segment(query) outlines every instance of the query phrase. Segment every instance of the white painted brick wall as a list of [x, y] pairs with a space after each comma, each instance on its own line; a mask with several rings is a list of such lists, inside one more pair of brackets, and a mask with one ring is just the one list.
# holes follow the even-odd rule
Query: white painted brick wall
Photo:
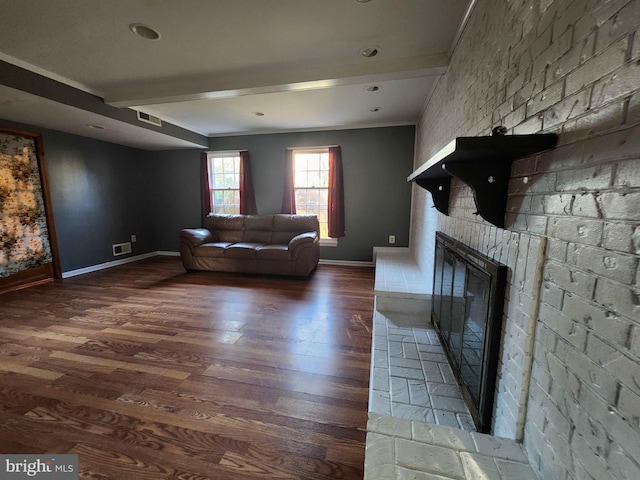
[[[640, 168], [640, 0], [478, 0], [452, 58], [421, 118], [417, 131], [416, 168], [456, 136], [489, 135], [492, 127], [502, 123], [513, 133], [559, 132], [560, 146], [543, 154], [516, 161], [512, 169], [505, 230], [495, 228], [476, 216], [471, 190], [453, 180], [448, 218], [431, 208], [430, 194], [414, 186], [411, 243], [412, 253], [424, 272], [432, 272], [434, 231], [441, 230], [509, 267], [493, 433], [512, 438], [523, 436], [529, 458], [541, 479], [617, 479], [640, 478]], [[528, 346], [528, 321], [536, 321], [533, 351]], [[542, 285], [538, 293], [531, 273], [543, 266]], [[524, 360], [533, 356], [530, 380]], [[547, 245], [542, 256], [537, 251], [544, 237]], [[524, 427], [517, 420], [526, 411]]]

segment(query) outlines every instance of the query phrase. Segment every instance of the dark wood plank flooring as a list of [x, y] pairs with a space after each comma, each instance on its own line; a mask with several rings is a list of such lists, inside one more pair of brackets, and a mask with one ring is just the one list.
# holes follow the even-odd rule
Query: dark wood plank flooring
[[216, 273], [185, 274], [178, 258], [157, 257], [0, 296], [0, 453], [78, 453], [81, 479], [362, 479], [363, 473], [371, 341], [374, 271], [370, 268], [320, 266], [309, 280]]

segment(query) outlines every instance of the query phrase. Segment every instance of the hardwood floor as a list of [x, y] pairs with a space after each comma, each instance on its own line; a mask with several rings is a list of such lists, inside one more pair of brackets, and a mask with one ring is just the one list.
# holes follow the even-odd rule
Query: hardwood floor
[[320, 266], [310, 280], [211, 273], [185, 274], [178, 258], [158, 257], [11, 293], [0, 295], [0, 453], [78, 453], [81, 479], [234, 479], [361, 479], [363, 474], [372, 324], [374, 271], [370, 268]]

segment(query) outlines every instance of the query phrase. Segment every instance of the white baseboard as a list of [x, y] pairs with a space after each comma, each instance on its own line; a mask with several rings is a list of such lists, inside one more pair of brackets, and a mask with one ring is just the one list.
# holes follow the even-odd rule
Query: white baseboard
[[[62, 278], [68, 278], [93, 272], [133, 262], [157, 256], [164, 256], [179, 257], [181, 253], [174, 251], [155, 251], [122, 259], [104, 263], [65, 272], [62, 273]], [[374, 267], [374, 262], [358, 261], [331, 260], [329, 259], [320, 259], [319, 264], [329, 265], [363, 267]]]
[[65, 272], [62, 273], [62, 278], [68, 278], [93, 272], [117, 266], [141, 260], [153, 257], [159, 255], [159, 252], [151, 252], [122, 259], [82, 268]]
[[324, 259], [320, 259], [319, 262], [320, 265], [330, 265], [341, 266], [364, 267], [373, 267], [375, 263], [364, 261], [352, 261], [338, 260]]
[[158, 250], [157, 255], [164, 256], [169, 256], [178, 257], [180, 256], [180, 252], [176, 251], [159, 251]]

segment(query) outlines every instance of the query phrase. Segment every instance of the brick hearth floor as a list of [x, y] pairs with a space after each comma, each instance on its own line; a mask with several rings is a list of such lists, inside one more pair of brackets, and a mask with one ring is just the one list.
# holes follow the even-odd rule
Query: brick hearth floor
[[376, 312], [374, 318], [374, 348], [372, 393], [369, 410], [374, 413], [429, 423], [434, 423], [470, 431], [475, 430], [473, 422], [435, 331], [423, 316], [393, 312]]
[[397, 253], [381, 253], [376, 256], [376, 274], [375, 278], [376, 310], [374, 314], [373, 365], [369, 411], [385, 415], [453, 427], [471, 431], [475, 430], [473, 422], [438, 337], [430, 321], [431, 300], [427, 280], [407, 252], [398, 248]]

